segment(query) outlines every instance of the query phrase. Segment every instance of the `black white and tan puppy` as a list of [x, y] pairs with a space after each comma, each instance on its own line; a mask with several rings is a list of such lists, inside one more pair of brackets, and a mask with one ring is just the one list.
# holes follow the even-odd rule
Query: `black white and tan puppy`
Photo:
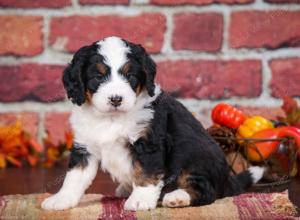
[[221, 149], [189, 111], [180, 103], [161, 90], [159, 86], [155, 84], [156, 66], [151, 58], [141, 46], [116, 37], [109, 37], [91, 45], [83, 47], [77, 51], [72, 61], [63, 73], [63, 83], [68, 96], [75, 105], [70, 118], [70, 122], [75, 136], [68, 170], [62, 187], [59, 192], [43, 201], [42, 208], [50, 210], [62, 210], [76, 206], [82, 196], [93, 180], [100, 164], [102, 169], [110, 174], [113, 180], [119, 183], [116, 193], [117, 196], [128, 197], [124, 205], [126, 210], [147, 210], [156, 208], [160, 199], [164, 207], [173, 207], [196, 206], [210, 204], [219, 198], [239, 194], [262, 177], [264, 169], [259, 167], [252, 167], [248, 170], [234, 177], [229, 176], [230, 170]]

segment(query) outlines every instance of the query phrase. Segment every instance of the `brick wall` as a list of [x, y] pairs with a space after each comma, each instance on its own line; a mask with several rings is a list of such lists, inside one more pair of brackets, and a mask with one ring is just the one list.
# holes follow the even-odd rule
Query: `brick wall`
[[158, 64], [158, 82], [168, 91], [179, 98], [190, 110], [194, 111], [205, 124], [209, 124], [209, 114], [211, 107], [222, 100], [242, 106], [247, 112], [261, 113], [270, 117], [281, 113], [278, 109], [281, 103], [279, 98], [284, 95], [300, 97], [300, 0], [130, 0], [0, 0], [0, 122], [10, 123], [19, 118], [29, 131], [41, 138], [47, 129], [59, 141], [68, 125], [67, 121], [70, 104], [66, 101], [60, 78], [62, 70], [72, 57], [72, 53], [82, 46], [109, 35], [117, 35], [142, 44], [151, 53]]

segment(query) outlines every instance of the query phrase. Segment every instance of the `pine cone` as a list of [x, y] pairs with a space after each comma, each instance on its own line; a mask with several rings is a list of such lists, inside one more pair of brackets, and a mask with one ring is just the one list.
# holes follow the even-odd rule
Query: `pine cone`
[[235, 139], [235, 135], [236, 131], [233, 129], [228, 128], [223, 126], [215, 125], [214, 125], [207, 129], [208, 132], [215, 140], [220, 146], [225, 154], [227, 154], [231, 152], [236, 151], [238, 147], [238, 144]]

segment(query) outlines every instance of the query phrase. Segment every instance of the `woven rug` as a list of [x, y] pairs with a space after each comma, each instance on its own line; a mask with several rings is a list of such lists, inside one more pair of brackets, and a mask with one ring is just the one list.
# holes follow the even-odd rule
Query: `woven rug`
[[21, 219], [27, 219], [31, 220], [38, 219], [68, 219], [72, 220], [81, 219], [124, 219], [128, 220], [141, 219], [173, 219], [231, 219], [300, 219], [296, 215], [297, 211], [293, 204], [289, 200], [287, 190], [286, 192], [269, 194], [257, 193], [251, 193], [243, 194], [238, 196], [221, 199], [210, 205], [199, 207], [178, 208], [174, 209], [168, 208], [160, 208], [150, 211], [143, 211], [133, 212], [123, 210], [124, 199], [103, 196], [98, 194], [88, 194], [83, 197], [78, 207], [69, 210], [61, 211], [45, 211], [40, 208], [40, 202], [50, 194], [9, 195], [0, 197], [0, 220]]

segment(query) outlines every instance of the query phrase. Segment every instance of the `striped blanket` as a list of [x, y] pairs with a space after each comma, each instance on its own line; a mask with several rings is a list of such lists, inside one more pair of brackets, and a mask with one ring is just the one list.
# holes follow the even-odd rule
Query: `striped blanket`
[[243, 194], [238, 196], [221, 199], [210, 205], [199, 207], [177, 208], [173, 209], [169, 208], [160, 208], [150, 211], [137, 211], [139, 212], [125, 211], [123, 207], [125, 200], [120, 198], [106, 197], [99, 194], [88, 194], [83, 197], [78, 207], [63, 211], [45, 211], [40, 208], [40, 202], [50, 194], [9, 195], [0, 197], [0, 219], [6, 220], [25, 219], [31, 220], [38, 219], [50, 220], [67, 219], [73, 220], [80, 219], [124, 219], [128, 220], [151, 219], [155, 220], [158, 219], [169, 220], [180, 219], [231, 219], [229, 220], [238, 219], [297, 219], [297, 212], [295, 206], [289, 201], [287, 191], [280, 193], [273, 193], [269, 194], [261, 193], [251, 193]]

